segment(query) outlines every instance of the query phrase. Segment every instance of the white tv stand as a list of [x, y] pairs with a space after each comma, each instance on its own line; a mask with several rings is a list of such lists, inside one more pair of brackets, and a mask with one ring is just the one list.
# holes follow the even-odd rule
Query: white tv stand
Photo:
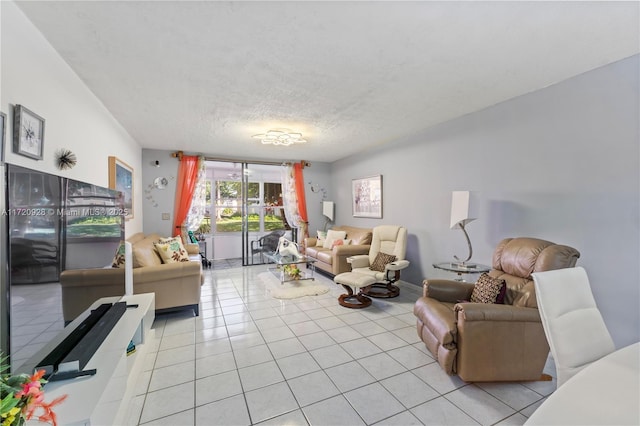
[[[45, 402], [66, 394], [66, 400], [54, 408], [60, 425], [86, 425], [125, 424], [129, 409], [129, 403], [133, 398], [135, 384], [143, 370], [143, 362], [154, 333], [151, 327], [155, 318], [155, 294], [150, 293], [128, 296], [103, 298], [98, 300], [63, 330], [57, 337], [34, 356], [20, 370], [31, 373], [35, 365], [70, 333], [89, 315], [90, 311], [105, 303], [124, 301], [129, 305], [138, 305], [138, 308], [128, 308], [84, 368], [85, 370], [96, 369], [96, 374], [92, 376], [84, 376], [68, 380], [50, 382], [45, 385]], [[131, 340], [136, 346], [136, 351], [127, 357], [126, 350]], [[41, 424], [34, 420], [28, 423], [34, 425]]]

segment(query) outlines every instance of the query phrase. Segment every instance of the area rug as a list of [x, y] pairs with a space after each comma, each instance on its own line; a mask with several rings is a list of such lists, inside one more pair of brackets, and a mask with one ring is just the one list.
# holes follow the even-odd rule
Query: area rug
[[281, 284], [278, 278], [270, 272], [264, 272], [258, 275], [264, 284], [266, 293], [272, 297], [278, 299], [293, 299], [306, 296], [320, 295], [329, 292], [330, 288], [325, 285], [317, 283], [315, 280], [311, 280], [289, 281]]

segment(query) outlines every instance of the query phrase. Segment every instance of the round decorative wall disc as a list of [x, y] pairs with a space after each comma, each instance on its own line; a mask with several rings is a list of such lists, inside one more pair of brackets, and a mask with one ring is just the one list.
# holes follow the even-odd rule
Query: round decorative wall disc
[[155, 188], [160, 189], [165, 189], [168, 184], [168, 180], [164, 177], [158, 177], [156, 178], [155, 178], [153, 183]]

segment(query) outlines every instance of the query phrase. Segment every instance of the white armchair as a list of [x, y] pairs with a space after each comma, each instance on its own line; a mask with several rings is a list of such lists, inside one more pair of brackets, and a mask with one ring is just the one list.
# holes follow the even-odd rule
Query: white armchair
[[532, 274], [540, 317], [554, 360], [557, 372], [557, 386], [559, 387], [578, 372], [593, 362], [615, 351], [615, 346], [593, 296], [586, 271], [581, 267], [575, 267], [536, 273]]
[[[352, 308], [359, 308], [369, 306], [371, 301], [365, 296], [385, 298], [395, 297], [399, 295], [400, 289], [394, 283], [399, 280], [401, 270], [409, 266], [409, 261], [406, 260], [407, 230], [403, 226], [389, 225], [374, 227], [369, 255], [358, 255], [350, 257], [348, 261], [351, 265], [352, 271], [337, 275], [333, 280], [338, 284], [343, 285], [348, 292], [339, 299], [341, 305]], [[352, 287], [361, 291], [357, 294], [353, 293]], [[351, 302], [354, 297], [357, 301]]]

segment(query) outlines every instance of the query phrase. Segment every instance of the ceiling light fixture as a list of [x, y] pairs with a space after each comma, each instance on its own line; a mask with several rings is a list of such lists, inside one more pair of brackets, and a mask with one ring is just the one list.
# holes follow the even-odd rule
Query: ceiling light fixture
[[302, 138], [302, 133], [292, 132], [288, 129], [277, 129], [275, 130], [270, 130], [263, 134], [257, 134], [252, 136], [253, 138], [260, 139], [262, 144], [271, 144], [276, 145], [289, 146], [296, 143], [306, 143], [307, 141]]

